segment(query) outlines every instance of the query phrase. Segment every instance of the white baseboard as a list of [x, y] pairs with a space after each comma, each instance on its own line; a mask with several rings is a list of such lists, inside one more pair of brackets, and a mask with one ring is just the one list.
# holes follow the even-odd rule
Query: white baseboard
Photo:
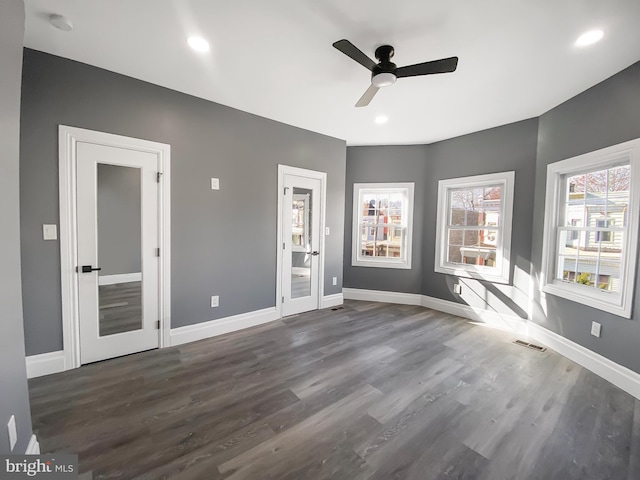
[[346, 288], [342, 290], [345, 299], [360, 300], [409, 305], [418, 305], [490, 325], [494, 327], [520, 334], [526, 334], [526, 320], [514, 315], [503, 314], [495, 311], [475, 308], [467, 305], [418, 294]]
[[422, 295], [406, 293], [372, 290], [348, 288], [343, 288], [343, 293], [344, 299], [368, 301], [388, 303], [410, 305], [422, 305]]
[[272, 307], [264, 309], [224, 318], [203, 322], [198, 324], [170, 329], [171, 346], [179, 345], [212, 337], [259, 325], [280, 319], [275, 307]]
[[100, 286], [141, 281], [142, 279], [142, 275], [141, 271], [136, 273], [119, 274], [111, 275], [104, 275], [98, 277], [98, 282]]
[[635, 397], [640, 400], [640, 374], [635, 372], [600, 355], [568, 339], [533, 322], [528, 323], [529, 336], [538, 342], [554, 350], [591, 371]]
[[34, 433], [31, 437], [24, 455], [39, 455], [40, 453], [40, 448], [39, 443], [35, 434]]
[[27, 378], [33, 378], [60, 372], [65, 371], [65, 362], [64, 351], [55, 351], [47, 353], [29, 356], [26, 357]]
[[327, 295], [322, 298], [321, 307], [322, 309], [327, 308], [338, 306], [344, 303], [343, 293], [339, 293], [337, 294]]

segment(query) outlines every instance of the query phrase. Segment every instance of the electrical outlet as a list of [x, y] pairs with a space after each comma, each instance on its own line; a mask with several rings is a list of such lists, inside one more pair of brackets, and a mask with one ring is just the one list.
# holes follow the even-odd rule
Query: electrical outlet
[[456, 284], [454, 284], [454, 293], [459, 294], [463, 293], [462, 292], [462, 286], [458, 283]]
[[215, 295], [217, 296], [211, 296], [211, 306], [212, 308], [220, 306], [219, 305], [219, 296]]
[[43, 239], [46, 240], [57, 240], [57, 225], [55, 224], [43, 224]]
[[16, 424], [15, 417], [16, 416], [12, 415], [7, 425], [10, 447], [10, 449], [12, 452], [17, 442], [17, 429]]
[[214, 190], [219, 190], [220, 188], [219, 178], [211, 178], [211, 189]]
[[601, 333], [601, 324], [596, 322], [592, 322], [591, 333], [592, 335], [596, 337], [600, 337]]
[[337, 277], [334, 276], [332, 279], [332, 285], [335, 286], [337, 285]]

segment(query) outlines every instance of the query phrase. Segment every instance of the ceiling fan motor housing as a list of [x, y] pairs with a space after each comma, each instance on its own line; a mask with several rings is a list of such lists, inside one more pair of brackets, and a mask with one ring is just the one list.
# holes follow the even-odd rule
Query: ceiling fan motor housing
[[376, 49], [375, 54], [376, 59], [380, 62], [376, 65], [372, 71], [372, 84], [377, 87], [383, 87], [392, 85], [396, 80], [397, 65], [390, 61], [394, 54], [394, 48], [389, 45], [382, 45]]

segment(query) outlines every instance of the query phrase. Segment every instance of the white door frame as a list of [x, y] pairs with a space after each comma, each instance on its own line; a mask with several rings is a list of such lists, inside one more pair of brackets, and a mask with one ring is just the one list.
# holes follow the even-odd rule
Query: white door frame
[[80, 342], [78, 308], [77, 255], [76, 168], [76, 143], [84, 142], [147, 152], [155, 154], [158, 159], [159, 173], [158, 203], [159, 215], [158, 224], [159, 232], [158, 245], [160, 249], [159, 266], [159, 292], [158, 290], [160, 326], [159, 344], [160, 348], [170, 345], [171, 306], [170, 283], [171, 278], [170, 243], [170, 145], [101, 132], [60, 125], [59, 130], [59, 189], [62, 311], [64, 370], [80, 367]]
[[325, 245], [326, 205], [326, 187], [327, 175], [325, 172], [321, 172], [278, 164], [278, 193], [277, 216], [277, 258], [276, 299], [276, 311], [279, 317], [282, 318], [282, 287], [283, 243], [282, 233], [283, 225], [283, 219], [282, 215], [284, 196], [284, 178], [286, 174], [312, 178], [317, 179], [321, 181], [320, 215], [320, 230], [319, 235], [320, 255], [318, 273], [319, 276], [318, 309], [321, 307], [324, 295], [324, 281], [325, 259], [326, 254]]

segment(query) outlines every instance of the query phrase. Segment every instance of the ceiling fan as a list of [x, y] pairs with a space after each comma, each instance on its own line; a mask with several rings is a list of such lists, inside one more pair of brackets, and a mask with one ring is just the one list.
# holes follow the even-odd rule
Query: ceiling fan
[[371, 84], [355, 105], [357, 107], [363, 107], [368, 105], [381, 87], [391, 86], [399, 78], [452, 72], [456, 70], [459, 57], [451, 57], [402, 67], [398, 67], [390, 61], [394, 54], [394, 48], [389, 45], [382, 45], [375, 50], [375, 57], [379, 62], [377, 64], [348, 40], [343, 39], [333, 43], [334, 47], [372, 72]]

